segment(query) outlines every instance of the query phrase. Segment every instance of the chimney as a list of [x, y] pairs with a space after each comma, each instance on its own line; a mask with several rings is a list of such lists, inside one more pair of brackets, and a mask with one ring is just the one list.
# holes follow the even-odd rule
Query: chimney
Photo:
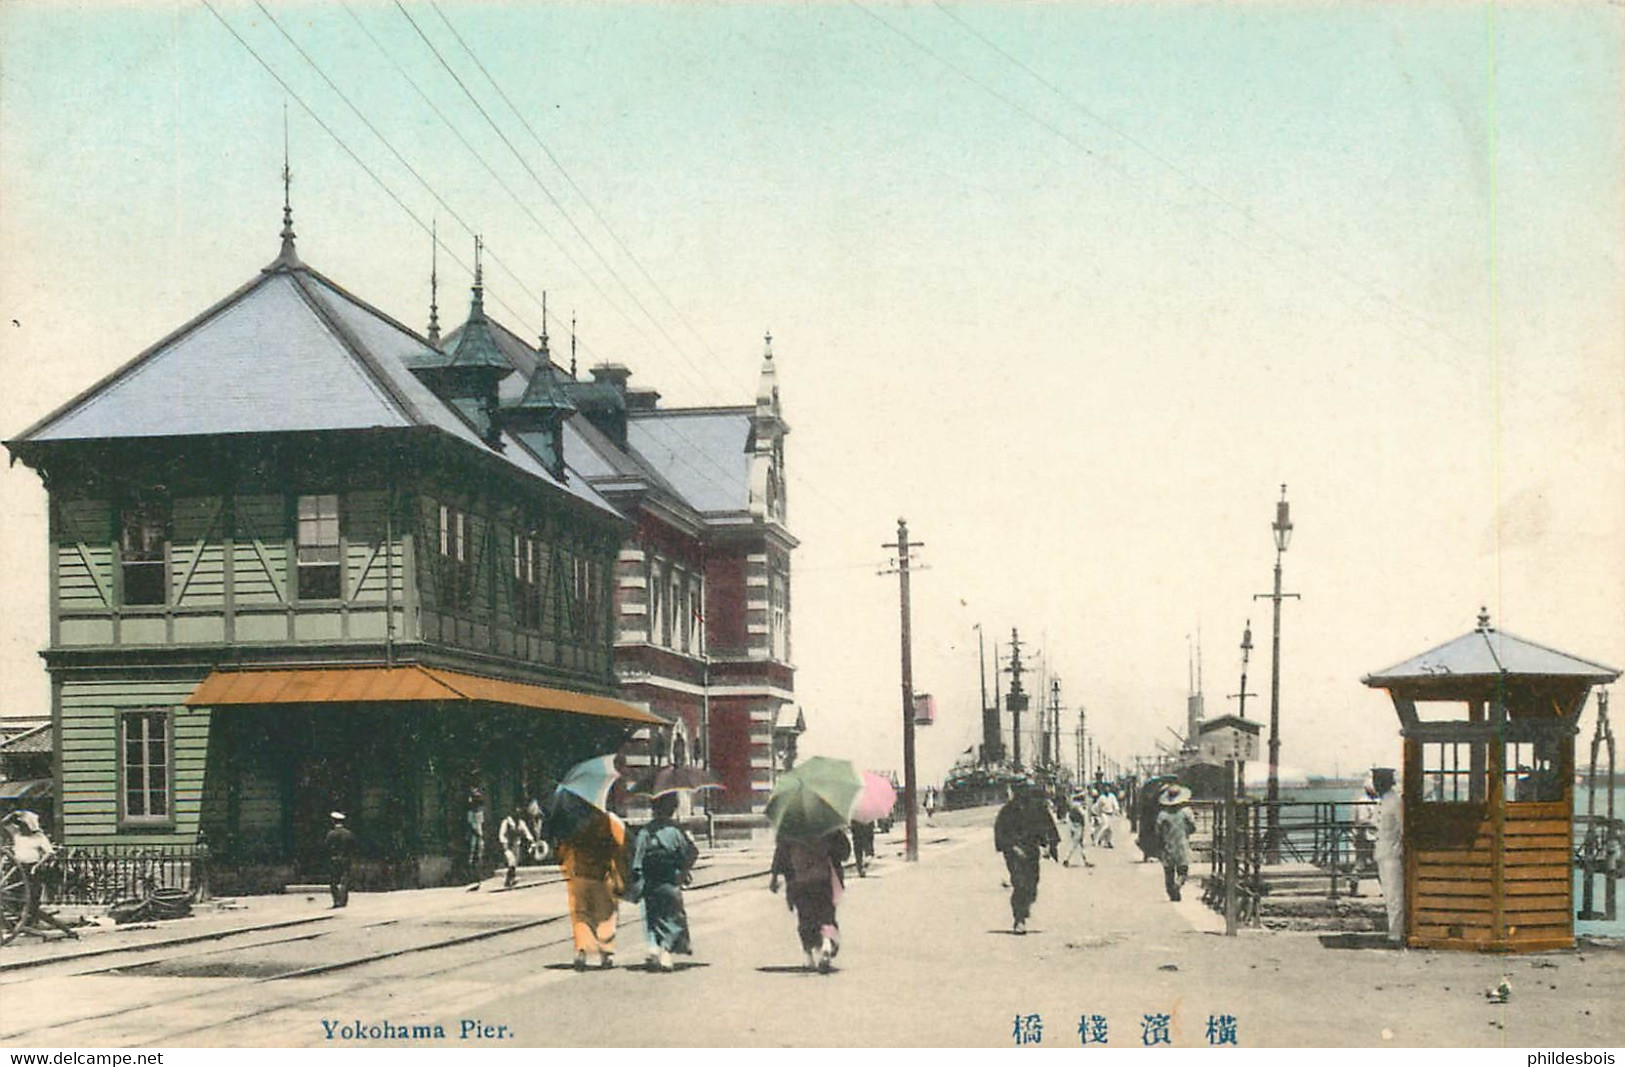
[[594, 366], [590, 372], [595, 383], [606, 383], [613, 386], [624, 395], [631, 373], [630, 369], [621, 364], [605, 362]]

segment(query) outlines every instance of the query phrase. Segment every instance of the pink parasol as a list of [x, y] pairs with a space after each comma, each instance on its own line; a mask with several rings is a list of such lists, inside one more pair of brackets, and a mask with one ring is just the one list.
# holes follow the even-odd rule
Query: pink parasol
[[862, 788], [853, 806], [851, 819], [860, 822], [870, 822], [884, 817], [893, 810], [896, 800], [896, 791], [890, 781], [873, 771], [863, 771], [862, 776]]

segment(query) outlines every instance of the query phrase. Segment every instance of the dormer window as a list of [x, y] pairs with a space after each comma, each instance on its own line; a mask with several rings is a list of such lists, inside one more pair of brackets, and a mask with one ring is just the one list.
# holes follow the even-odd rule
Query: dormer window
[[167, 601], [167, 547], [170, 535], [170, 511], [167, 500], [145, 498], [126, 505], [121, 515], [120, 561], [122, 573], [122, 604], [135, 606], [164, 605]]
[[298, 596], [300, 600], [338, 599], [342, 596], [342, 565], [339, 529], [339, 497], [335, 494], [304, 495], [298, 498], [297, 541]]

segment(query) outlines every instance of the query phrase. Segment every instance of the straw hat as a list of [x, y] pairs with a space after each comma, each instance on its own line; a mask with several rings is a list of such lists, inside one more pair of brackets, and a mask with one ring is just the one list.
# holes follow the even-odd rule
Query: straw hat
[[1186, 804], [1191, 800], [1192, 794], [1189, 789], [1181, 785], [1173, 784], [1165, 788], [1160, 798], [1160, 804], [1165, 807], [1174, 807]]
[[330, 813], [330, 820], [337, 822], [342, 822], [346, 820], [347, 817], [344, 812], [334, 811]]

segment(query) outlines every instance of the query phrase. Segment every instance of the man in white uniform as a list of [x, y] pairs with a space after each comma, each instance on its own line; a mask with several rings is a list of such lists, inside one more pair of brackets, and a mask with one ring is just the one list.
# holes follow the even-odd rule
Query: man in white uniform
[[1395, 771], [1391, 768], [1375, 768], [1372, 772], [1372, 781], [1378, 797], [1375, 840], [1375, 858], [1388, 918], [1388, 940], [1402, 944], [1405, 937], [1405, 906], [1402, 798], [1395, 784]]

